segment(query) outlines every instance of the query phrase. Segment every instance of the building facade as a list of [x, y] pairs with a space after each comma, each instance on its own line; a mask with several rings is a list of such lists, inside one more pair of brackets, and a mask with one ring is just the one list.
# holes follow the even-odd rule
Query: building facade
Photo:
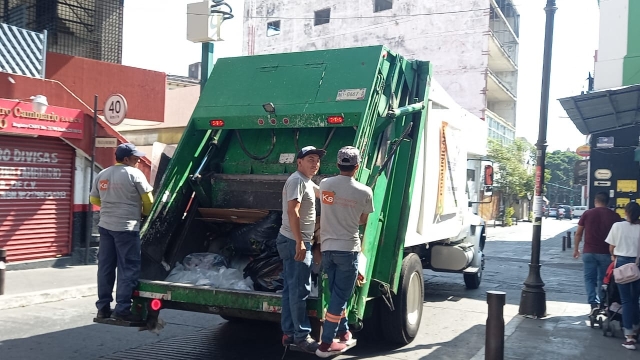
[[599, 47], [596, 55], [594, 89], [599, 90], [631, 85], [640, 84], [640, 24], [638, 20], [640, 16], [640, 2], [633, 0], [605, 0], [599, 1], [600, 9], [600, 18]]
[[351, 1], [319, 0], [311, 2], [302, 0], [245, 0], [244, 39], [243, 54], [251, 55], [385, 44], [405, 57], [431, 61], [434, 65], [435, 77], [456, 102], [474, 115], [489, 121], [489, 130], [487, 136], [505, 143], [511, 142], [515, 139], [517, 91], [519, 34], [519, 14], [510, 0], [458, 0], [434, 2], [403, 0], [355, 0]]
[[[10, 264], [26, 261], [53, 259], [68, 264], [84, 258], [84, 248], [87, 237], [87, 212], [94, 211], [94, 224], [90, 244], [95, 255], [98, 237], [97, 232], [98, 209], [88, 205], [94, 128], [93, 113], [94, 94], [98, 95], [98, 113], [96, 136], [103, 138], [114, 138], [118, 144], [129, 141], [100, 117], [105, 101], [110, 94], [119, 93], [125, 97], [129, 106], [127, 118], [148, 120], [158, 124], [164, 120], [166, 74], [47, 51], [42, 37], [37, 33], [0, 23], [0, 247], [7, 249]], [[114, 148], [96, 148], [94, 173], [115, 163]], [[48, 105], [43, 112], [37, 112], [31, 100], [37, 95], [47, 98]], [[151, 173], [151, 162], [144, 157], [138, 166], [149, 179]]]
[[75, 0], [71, 1], [59, 0], [1, 0], [0, 5], [0, 22], [40, 33], [46, 32], [48, 51], [119, 64], [122, 60], [123, 6], [123, 0]]

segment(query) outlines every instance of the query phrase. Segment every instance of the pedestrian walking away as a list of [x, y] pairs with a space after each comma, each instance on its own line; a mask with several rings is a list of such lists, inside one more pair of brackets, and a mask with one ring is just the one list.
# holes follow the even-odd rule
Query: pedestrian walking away
[[[354, 147], [348, 146], [340, 149], [337, 158], [337, 165], [340, 171], [340, 175], [322, 180], [320, 184], [321, 209], [320, 230], [320, 247], [322, 252], [323, 278], [327, 280], [330, 294], [329, 302], [324, 321], [321, 342], [316, 353], [319, 357], [325, 358], [339, 354], [345, 351], [353, 342], [352, 335], [348, 327], [346, 312], [347, 303], [353, 294], [358, 274], [358, 256], [362, 249], [359, 227], [366, 224], [369, 214], [373, 212], [372, 190], [367, 186], [356, 181], [354, 177], [359, 167], [361, 159], [358, 149]], [[337, 343], [333, 341], [336, 336], [340, 339]]]
[[581, 258], [583, 262], [585, 289], [587, 293], [587, 300], [591, 307], [591, 316], [598, 311], [599, 305], [603, 298], [602, 287], [602, 283], [608, 268], [611, 263], [611, 256], [609, 252], [609, 245], [605, 241], [613, 225], [622, 220], [618, 214], [607, 207], [610, 199], [608, 192], [599, 192], [595, 197], [594, 201], [595, 207], [584, 212], [580, 218], [574, 240], [574, 258], [580, 258], [579, 245], [584, 235], [584, 244]]
[[[131, 304], [132, 294], [138, 283], [141, 263], [140, 244], [140, 226], [143, 216], [149, 216], [153, 201], [152, 188], [141, 171], [135, 167], [145, 154], [137, 150], [133, 144], [127, 143], [118, 146], [115, 152], [116, 164], [100, 172], [95, 179], [90, 196], [91, 203], [100, 207], [100, 218], [99, 225], [100, 241], [98, 253], [98, 300], [96, 304], [98, 311], [97, 318], [112, 318], [125, 321], [141, 321], [140, 315], [131, 313]], [[116, 306], [112, 312], [110, 305], [113, 300], [112, 294], [117, 270]]]
[[319, 344], [310, 337], [311, 327], [307, 313], [307, 300], [311, 290], [311, 265], [312, 257], [311, 252], [316, 219], [315, 203], [318, 190], [318, 186], [311, 179], [318, 172], [321, 158], [326, 154], [325, 150], [317, 149], [311, 145], [301, 149], [297, 155], [297, 170], [287, 180], [282, 191], [282, 203], [283, 211], [281, 228], [276, 242], [279, 255], [283, 261], [283, 279], [281, 325], [283, 334], [282, 341], [283, 346], [295, 345], [293, 349], [314, 354]]
[[[615, 263], [615, 268], [619, 268], [627, 264], [634, 264], [638, 265], [640, 241], [640, 205], [634, 202], [630, 202], [625, 207], [625, 213], [627, 221], [614, 224], [606, 240], [610, 247], [610, 252]], [[640, 279], [622, 284], [617, 283], [622, 304], [622, 324], [626, 341], [622, 344], [626, 349], [635, 350], [640, 328]]]

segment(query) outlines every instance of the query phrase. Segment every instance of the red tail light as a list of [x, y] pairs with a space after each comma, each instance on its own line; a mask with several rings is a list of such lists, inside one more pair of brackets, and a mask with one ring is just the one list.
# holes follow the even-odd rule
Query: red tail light
[[162, 307], [162, 301], [158, 299], [153, 299], [150, 304], [150, 306], [153, 311], [157, 311], [161, 309]]
[[343, 116], [330, 116], [327, 118], [327, 122], [330, 124], [342, 124], [344, 120]]
[[225, 123], [224, 122], [223, 120], [217, 119], [215, 120], [211, 120], [210, 122], [210, 126], [215, 127], [223, 127]]

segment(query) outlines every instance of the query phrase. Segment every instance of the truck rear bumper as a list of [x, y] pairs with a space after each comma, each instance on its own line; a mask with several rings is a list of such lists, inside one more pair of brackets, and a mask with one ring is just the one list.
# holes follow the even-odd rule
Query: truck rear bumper
[[[254, 319], [279, 321], [281, 310], [281, 295], [276, 293], [222, 289], [205, 286], [200, 286], [159, 281], [141, 280], [137, 290], [134, 294], [134, 298], [151, 299], [158, 299], [162, 301], [162, 308], [199, 312]], [[316, 306], [317, 298], [310, 298], [307, 302], [308, 314], [313, 317], [317, 316]]]

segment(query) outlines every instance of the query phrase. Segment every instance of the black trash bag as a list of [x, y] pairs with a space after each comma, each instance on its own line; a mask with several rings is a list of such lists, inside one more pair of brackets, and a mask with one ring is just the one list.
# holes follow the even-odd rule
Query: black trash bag
[[281, 213], [274, 211], [270, 211], [266, 217], [254, 224], [244, 226], [232, 231], [229, 235], [229, 242], [235, 255], [244, 255], [257, 256], [269, 249], [276, 247], [275, 242], [279, 232], [282, 220]]
[[283, 269], [283, 263], [278, 254], [277, 251], [269, 251], [271, 252], [266, 252], [252, 260], [244, 269], [244, 277], [250, 277], [254, 284], [255, 291], [275, 292], [283, 289], [284, 282], [281, 276]]

